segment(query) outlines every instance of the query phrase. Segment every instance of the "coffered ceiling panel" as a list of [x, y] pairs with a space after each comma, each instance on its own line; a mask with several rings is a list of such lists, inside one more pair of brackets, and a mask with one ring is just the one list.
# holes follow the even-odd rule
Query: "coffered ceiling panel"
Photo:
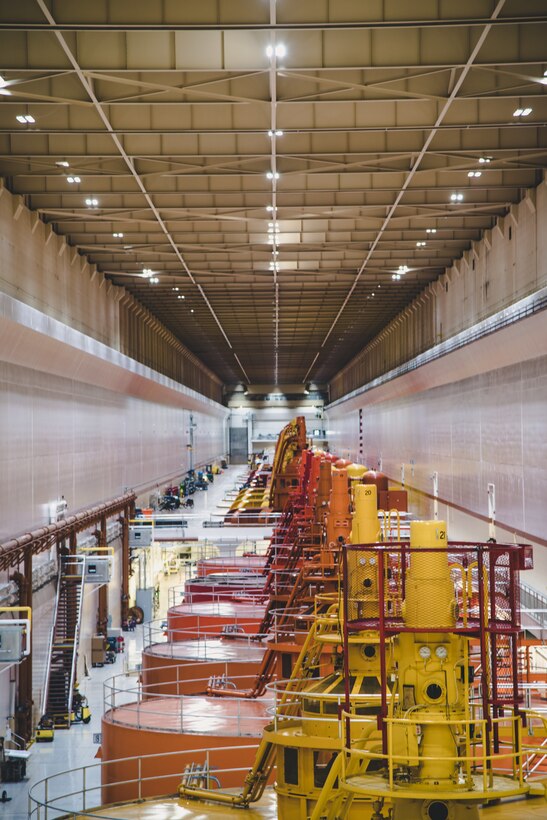
[[202, 0], [195, 2], [132, 0], [0, 0], [0, 171], [8, 185], [111, 280], [126, 288], [225, 381], [254, 383], [327, 381], [399, 312], [540, 179], [547, 162], [547, 12], [543, 0], [414, 0], [259, 0]]

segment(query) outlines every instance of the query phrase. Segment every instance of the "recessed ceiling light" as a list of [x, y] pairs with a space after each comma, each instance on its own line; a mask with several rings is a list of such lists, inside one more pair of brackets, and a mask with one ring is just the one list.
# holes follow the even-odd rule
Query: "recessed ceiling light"
[[275, 45], [275, 47], [271, 44], [267, 46], [266, 51], [267, 57], [271, 58], [275, 55], [276, 57], [283, 58], [286, 54], [286, 47], [283, 43], [279, 43]]

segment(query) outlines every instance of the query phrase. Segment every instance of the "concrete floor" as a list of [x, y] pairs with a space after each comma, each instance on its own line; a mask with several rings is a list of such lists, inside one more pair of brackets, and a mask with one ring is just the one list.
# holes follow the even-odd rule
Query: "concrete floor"
[[[80, 681], [80, 690], [88, 699], [92, 714], [91, 722], [87, 725], [76, 725], [67, 731], [56, 731], [53, 743], [34, 744], [31, 748], [31, 757], [27, 765], [27, 780], [17, 784], [0, 784], [0, 793], [5, 789], [12, 801], [0, 804], [0, 820], [23, 820], [28, 817], [28, 793], [31, 785], [54, 774], [71, 770], [51, 783], [51, 795], [81, 790], [83, 774], [77, 768], [99, 763], [95, 759], [100, 744], [101, 718], [103, 711], [103, 682], [117, 674], [117, 686], [123, 688], [123, 681], [127, 681], [127, 689], [134, 688], [136, 681], [135, 673], [131, 674], [129, 670], [135, 670], [140, 663], [143, 644], [143, 627], [137, 627], [134, 633], [125, 633], [125, 653], [118, 655], [115, 664], [91, 669], [89, 676]], [[203, 522], [212, 518], [212, 513], [219, 513], [218, 520], [224, 510], [217, 508], [226, 491], [235, 487], [237, 477], [245, 473], [244, 466], [232, 466], [214, 481], [207, 491], [196, 492], [194, 496], [195, 506], [189, 518], [189, 527], [184, 537], [206, 538], [211, 541], [230, 539], [248, 540], [263, 539], [271, 534], [272, 528], [205, 528]], [[169, 587], [185, 582], [185, 573], [160, 578], [160, 618], [166, 615]], [[86, 786], [98, 786], [100, 782], [100, 765], [86, 773]], [[100, 793], [98, 789], [89, 795], [88, 805], [100, 805]], [[48, 820], [56, 816], [56, 812], [48, 812]], [[75, 797], [74, 808], [81, 806]], [[46, 817], [42, 810], [41, 818]]]

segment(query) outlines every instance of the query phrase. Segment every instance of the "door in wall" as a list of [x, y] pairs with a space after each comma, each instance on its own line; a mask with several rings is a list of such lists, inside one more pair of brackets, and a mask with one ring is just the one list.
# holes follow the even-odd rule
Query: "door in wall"
[[248, 457], [248, 433], [246, 425], [245, 427], [230, 427], [230, 464], [246, 464]]

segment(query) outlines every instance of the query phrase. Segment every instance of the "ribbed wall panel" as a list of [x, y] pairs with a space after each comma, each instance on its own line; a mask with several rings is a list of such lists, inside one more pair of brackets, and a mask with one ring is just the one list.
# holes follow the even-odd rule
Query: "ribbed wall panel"
[[[547, 183], [543, 182], [536, 189], [526, 192], [525, 198], [517, 205], [511, 206], [510, 215], [499, 219], [493, 231], [487, 231], [484, 239], [476, 243], [435, 282], [431, 285], [348, 364], [330, 383], [330, 398], [333, 402], [437, 344], [467, 329], [515, 302], [547, 285]], [[386, 286], [396, 288], [397, 281]]]
[[[152, 402], [4, 362], [0, 365], [0, 491], [3, 501], [3, 514], [0, 523], [0, 539], [47, 521], [48, 503], [64, 495], [72, 511], [120, 495], [126, 487], [149, 486], [169, 476], [181, 474], [188, 468], [188, 444], [189, 411], [176, 407]], [[194, 463], [202, 463], [224, 454], [223, 419], [193, 411], [193, 416], [201, 435], [196, 436]]]
[[[392, 478], [399, 481], [404, 463], [406, 484], [428, 493], [433, 493], [432, 473], [438, 472], [440, 497], [473, 513], [488, 516], [487, 488], [489, 483], [495, 484], [497, 520], [540, 540], [547, 540], [547, 519], [545, 509], [547, 490], [547, 355], [428, 390], [425, 382], [422, 391], [385, 401], [362, 405], [364, 463], [373, 468], [381, 467]], [[354, 459], [359, 457], [359, 409], [346, 410], [342, 404], [328, 411], [329, 440], [333, 450]], [[426, 518], [432, 514], [432, 501], [416, 494], [413, 500], [413, 511]], [[483, 539], [487, 537], [486, 524], [476, 519], [474, 524], [467, 523], [467, 536]], [[547, 565], [545, 547], [537, 546], [537, 566]], [[536, 573], [534, 581], [544, 589], [546, 580]]]

